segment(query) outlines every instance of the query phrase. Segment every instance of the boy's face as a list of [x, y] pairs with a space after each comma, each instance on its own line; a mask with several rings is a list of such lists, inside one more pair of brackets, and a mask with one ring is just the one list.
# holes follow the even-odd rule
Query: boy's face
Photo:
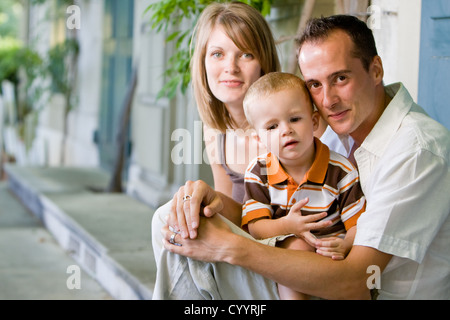
[[319, 116], [317, 112], [313, 112], [309, 97], [302, 89], [296, 88], [290, 88], [259, 98], [253, 99], [251, 113], [252, 123], [256, 131], [257, 139], [266, 146], [267, 150], [271, 152], [277, 156], [283, 164], [291, 164], [302, 163], [302, 160], [309, 160], [311, 156], [311, 149], [313, 153], [314, 139], [313, 133], [318, 127]]

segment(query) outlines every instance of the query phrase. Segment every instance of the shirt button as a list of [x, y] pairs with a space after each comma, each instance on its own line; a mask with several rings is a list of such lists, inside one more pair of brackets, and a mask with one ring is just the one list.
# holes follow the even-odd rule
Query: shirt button
[[294, 199], [296, 198], [292, 199], [291, 203], [292, 201], [292, 204], [294, 204], [296, 203], [296, 199]]

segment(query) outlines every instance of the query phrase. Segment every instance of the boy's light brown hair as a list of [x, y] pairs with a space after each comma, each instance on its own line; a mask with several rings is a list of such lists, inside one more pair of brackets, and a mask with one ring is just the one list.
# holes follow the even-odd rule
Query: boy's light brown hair
[[253, 127], [253, 125], [249, 109], [257, 107], [254, 100], [259, 100], [267, 98], [269, 95], [288, 89], [297, 89], [302, 91], [308, 98], [311, 103], [312, 112], [314, 108], [309, 92], [306, 87], [305, 82], [301, 78], [289, 73], [277, 72], [273, 72], [265, 75], [260, 78], [251, 85], [246, 94], [243, 102], [245, 114], [249, 125]]

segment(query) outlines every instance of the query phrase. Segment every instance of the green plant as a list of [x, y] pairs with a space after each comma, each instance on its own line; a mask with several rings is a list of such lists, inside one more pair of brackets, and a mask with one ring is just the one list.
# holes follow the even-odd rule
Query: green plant
[[[157, 99], [166, 96], [172, 99], [175, 95], [179, 87], [184, 95], [189, 85], [191, 79], [190, 72], [190, 49], [192, 33], [196, 22], [202, 11], [212, 2], [230, 2], [222, 0], [217, 1], [211, 0], [163, 0], [148, 6], [144, 13], [151, 12], [152, 14], [150, 20], [152, 24], [152, 28], [160, 32], [169, 33], [165, 41], [174, 43], [175, 49], [175, 53], [168, 59], [168, 67], [163, 75], [168, 80], [158, 94]], [[264, 17], [270, 12], [272, 0], [241, 0], [254, 7], [261, 12]]]
[[[19, 41], [13, 38], [0, 38], [0, 85], [5, 79], [13, 83], [16, 97], [21, 97], [18, 93], [21, 81], [24, 81], [24, 89], [26, 93], [33, 83], [33, 82], [42, 72], [42, 60], [38, 53], [31, 49], [22, 45]], [[17, 122], [22, 123], [28, 113], [29, 113], [33, 110], [31, 101], [32, 97], [25, 95], [26, 99], [16, 99]], [[25, 80], [19, 75], [22, 70], [25, 76]], [[0, 87], [0, 93], [2, 93], [1, 85]]]

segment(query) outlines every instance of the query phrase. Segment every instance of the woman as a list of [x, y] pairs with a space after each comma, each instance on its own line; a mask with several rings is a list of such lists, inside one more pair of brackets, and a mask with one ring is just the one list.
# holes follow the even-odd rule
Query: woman
[[233, 222], [240, 225], [241, 213], [241, 203], [244, 195], [243, 176], [249, 161], [256, 156], [251, 150], [263, 152], [249, 136], [243, 133], [247, 126], [243, 106], [243, 100], [248, 87], [261, 76], [270, 72], [279, 71], [280, 67], [274, 40], [268, 24], [257, 10], [243, 3], [216, 3], [208, 6], [203, 12], [197, 23], [193, 36], [194, 50], [191, 63], [192, 83], [200, 117], [204, 123], [205, 141], [214, 179], [215, 191], [203, 181], [188, 182], [174, 195], [173, 200], [157, 210], [152, 222], [152, 242], [157, 262], [163, 245], [160, 230], [167, 223], [184, 237], [195, 238], [201, 208], [207, 217], [219, 212]]

